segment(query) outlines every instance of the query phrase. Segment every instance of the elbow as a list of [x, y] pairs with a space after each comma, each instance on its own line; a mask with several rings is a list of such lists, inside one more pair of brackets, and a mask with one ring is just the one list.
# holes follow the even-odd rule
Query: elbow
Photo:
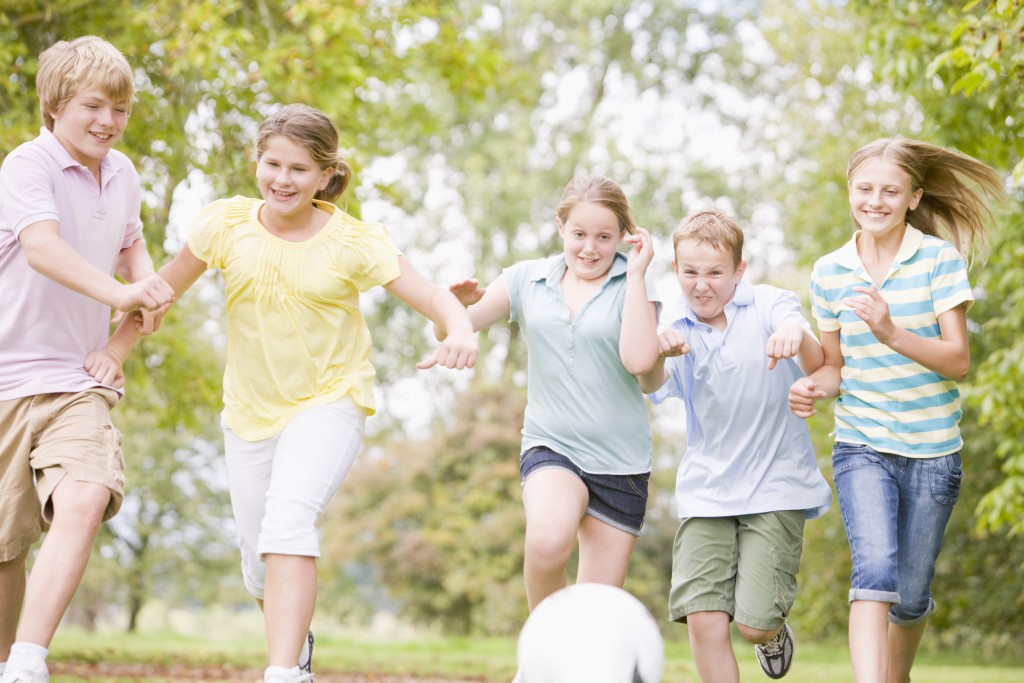
[[622, 358], [623, 365], [629, 373], [639, 378], [649, 375], [657, 366], [658, 357], [656, 354], [649, 358]]
[[21, 245], [26, 261], [32, 269], [38, 272], [43, 272], [43, 267], [45, 262], [44, 255], [44, 250], [38, 248], [26, 240], [22, 240]]
[[968, 359], [964, 362], [959, 364], [954, 368], [952, 368], [950, 373], [947, 375], [948, 379], [952, 380], [959, 383], [965, 380], [969, 373], [970, 369], [970, 360]]

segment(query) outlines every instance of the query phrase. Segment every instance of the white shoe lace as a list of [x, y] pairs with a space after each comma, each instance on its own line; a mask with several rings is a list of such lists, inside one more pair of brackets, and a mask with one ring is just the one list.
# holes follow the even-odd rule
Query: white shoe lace
[[785, 633], [785, 627], [770, 640], [760, 645], [762, 651], [767, 657], [778, 656], [783, 650], [783, 644]]

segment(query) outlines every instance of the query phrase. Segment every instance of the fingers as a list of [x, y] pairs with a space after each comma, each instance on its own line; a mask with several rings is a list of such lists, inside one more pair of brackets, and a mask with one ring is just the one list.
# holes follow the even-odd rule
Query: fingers
[[804, 377], [799, 379], [791, 385], [788, 400], [790, 410], [797, 416], [805, 419], [816, 414], [815, 401], [826, 397], [826, 393], [818, 388], [816, 384], [808, 378]]
[[136, 326], [139, 332], [144, 335], [148, 335], [158, 330], [165, 312], [169, 306], [165, 306], [160, 310], [153, 312], [141, 309], [133, 314]]
[[94, 352], [88, 355], [84, 364], [84, 367], [97, 382], [104, 385], [120, 388], [124, 387], [124, 379], [122, 370], [120, 364], [102, 353]]
[[486, 288], [481, 288], [477, 279], [466, 279], [452, 283], [449, 287], [449, 290], [458, 300], [463, 306], [467, 307], [479, 301], [484, 295]]
[[429, 357], [421, 361], [414, 366], [418, 369], [423, 370], [429, 369], [437, 365], [437, 358], [438, 350], [435, 350]]
[[440, 344], [431, 355], [416, 365], [417, 369], [425, 370], [437, 366], [460, 370], [474, 367], [479, 351], [475, 338], [465, 341], [449, 338]]

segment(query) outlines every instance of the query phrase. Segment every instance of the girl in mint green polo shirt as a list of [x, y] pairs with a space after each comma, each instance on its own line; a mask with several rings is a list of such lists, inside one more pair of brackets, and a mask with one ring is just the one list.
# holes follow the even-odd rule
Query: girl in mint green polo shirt
[[[528, 344], [528, 401], [525, 413], [520, 466], [526, 522], [524, 575], [529, 609], [566, 584], [566, 568], [577, 541], [579, 545], [578, 581], [622, 587], [633, 547], [643, 524], [652, 459], [652, 446], [646, 403], [637, 377], [651, 371], [658, 358], [657, 321], [659, 299], [646, 274], [654, 253], [649, 233], [635, 225], [626, 196], [616, 182], [600, 176], [580, 176], [569, 183], [556, 210], [556, 223], [563, 242], [562, 254], [514, 264], [483, 291], [473, 279], [454, 284], [452, 290], [468, 308], [475, 331], [504, 319], [518, 323]], [[628, 256], [617, 250], [624, 241], [629, 247]]]

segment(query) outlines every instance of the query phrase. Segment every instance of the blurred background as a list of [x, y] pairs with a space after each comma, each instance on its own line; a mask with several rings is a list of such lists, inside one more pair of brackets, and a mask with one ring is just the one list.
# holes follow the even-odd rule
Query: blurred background
[[[606, 174], [624, 185], [638, 221], [656, 236], [655, 270], [666, 302], [679, 296], [670, 272], [670, 230], [693, 208], [713, 202], [738, 216], [747, 236], [748, 278], [796, 290], [806, 300], [809, 264], [846, 241], [852, 230], [845, 190], [845, 165], [852, 151], [877, 137], [905, 136], [959, 149], [996, 167], [1012, 195], [971, 266], [978, 302], [969, 312], [974, 368], [963, 386], [966, 477], [932, 588], [940, 601], [925, 648], [969, 647], [983, 658], [1024, 657], [1024, 380], [1024, 235], [1021, 206], [1024, 147], [1024, 6], [1021, 2], [693, 0], [153, 0], [3, 0], [0, 14], [0, 157], [35, 135], [42, 124], [34, 87], [37, 54], [57, 40], [97, 34], [121, 49], [135, 68], [138, 95], [121, 148], [143, 176], [146, 239], [158, 265], [179, 249], [192, 216], [210, 200], [235, 194], [256, 195], [252, 142], [257, 122], [281, 103], [302, 102], [321, 108], [335, 120], [357, 179], [341, 205], [358, 218], [383, 221], [413, 264], [439, 284], [474, 275], [485, 284], [514, 262], [557, 251], [554, 208], [566, 181], [578, 173]], [[415, 371], [433, 341], [424, 319], [379, 292], [364, 299], [374, 338], [379, 403], [359, 462], [321, 523], [324, 542], [317, 620], [354, 628], [431, 631], [455, 635], [512, 635], [527, 617], [521, 576], [523, 527], [517, 459], [525, 389], [525, 350], [515, 326], [498, 325], [481, 335], [482, 357], [474, 372]], [[137, 630], [147, 623], [194, 628], [208, 617], [254, 610], [241, 584], [219, 430], [223, 303], [219, 276], [212, 272], [170, 312], [159, 333], [144, 340], [129, 361], [128, 394], [116, 412], [129, 469], [125, 509], [105, 527], [66, 622], [83, 628]], [[673, 475], [686, 445], [681, 402], [652, 407], [656, 463], [647, 518], [626, 585], [664, 624], [674, 530]], [[849, 553], [836, 506], [824, 518], [807, 525], [800, 594], [791, 621], [803, 639], [845, 638]], [[810, 421], [822, 469], [831, 480], [830, 410]], [[664, 625], [667, 639], [685, 640], [685, 629]]]

